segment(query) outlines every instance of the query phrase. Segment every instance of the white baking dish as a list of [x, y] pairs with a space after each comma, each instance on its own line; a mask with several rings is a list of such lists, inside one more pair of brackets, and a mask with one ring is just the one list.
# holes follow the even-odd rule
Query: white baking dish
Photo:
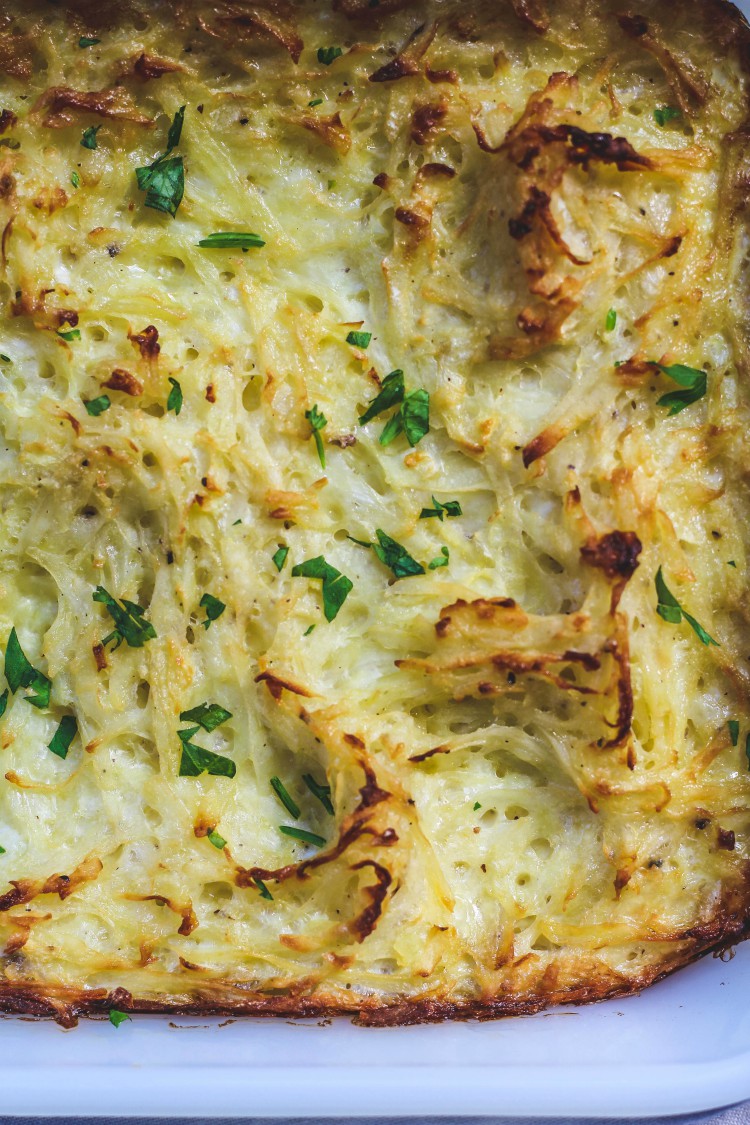
[[520, 1115], [653, 1115], [703, 1110], [750, 1098], [750, 943], [746, 943], [730, 963], [708, 957], [638, 996], [581, 1008], [566, 1008], [533, 1017], [392, 1029], [359, 1029], [343, 1018], [328, 1024], [270, 1018], [232, 1022], [181, 1020], [177, 1028], [161, 1017], [138, 1017], [116, 1029], [105, 1021], [82, 1021], [77, 1030], [63, 1031], [54, 1024], [10, 1019], [0, 1021], [0, 1085], [5, 1115], [143, 1115], [212, 1118], [225, 1116]]
[[[117, 1030], [106, 1021], [84, 1021], [68, 1032], [47, 1021], [0, 1017], [0, 1085], [3, 1113], [12, 1116], [94, 1116], [221, 1117], [483, 1115], [546, 1116], [653, 1116], [706, 1110], [750, 1099], [750, 944], [746, 942], [730, 962], [707, 957], [634, 998], [492, 1022], [468, 1022], [408, 1028], [363, 1029], [342, 1018], [329, 1023], [272, 1018], [229, 1021], [137, 1016]], [[736, 4], [750, 18], [750, 0]]]

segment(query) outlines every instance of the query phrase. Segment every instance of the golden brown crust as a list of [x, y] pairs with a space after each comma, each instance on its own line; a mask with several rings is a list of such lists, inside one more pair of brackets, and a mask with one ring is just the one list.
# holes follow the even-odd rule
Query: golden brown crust
[[[318, 681], [300, 653], [297, 627], [287, 635], [285, 617], [264, 620], [249, 581], [221, 623], [210, 632], [197, 607], [201, 589], [224, 578], [196, 561], [214, 501], [230, 494], [229, 478], [217, 453], [225, 436], [211, 418], [195, 444], [205, 461], [179, 499], [179, 515], [168, 529], [156, 503], [141, 514], [156, 527], [148, 549], [169, 566], [184, 553], [201, 577], [181, 572], [183, 583], [172, 611], [180, 627], [164, 646], [179, 655], [172, 664], [160, 649], [154, 678], [169, 698], [170, 743], [162, 759], [162, 775], [174, 781], [176, 717], [199, 681], [192, 656], [184, 656], [183, 636], [198, 634], [212, 643], [231, 617], [242, 632], [242, 644], [226, 643], [226, 667], [244, 663], [246, 695], [257, 691], [259, 728], [270, 718], [272, 746], [298, 754], [325, 779], [335, 800], [335, 819], [320, 814], [328, 842], [309, 858], [288, 862], [290, 856], [247, 830], [228, 843], [206, 838], [224, 832], [223, 779], [207, 781], [203, 804], [189, 816], [191, 846], [198, 840], [205, 853], [197, 861], [211, 871], [202, 884], [206, 899], [146, 879], [142, 893], [117, 891], [118, 900], [136, 904], [141, 947], [128, 960], [107, 954], [91, 959], [103, 973], [96, 980], [139, 980], [141, 990], [72, 987], [55, 982], [55, 967], [44, 983], [29, 978], [35, 970], [30, 947], [52, 914], [10, 913], [45, 894], [51, 912], [86, 883], [96, 883], [103, 863], [94, 857], [71, 869], [72, 875], [10, 879], [11, 889], [0, 895], [0, 914], [8, 925], [0, 1011], [52, 1017], [71, 1027], [79, 1016], [103, 1014], [111, 1009], [176, 1015], [284, 1015], [328, 1018], [340, 1013], [373, 1027], [527, 1014], [557, 1003], [587, 1003], [638, 991], [708, 952], [717, 953], [750, 935], [750, 875], [742, 826], [741, 787], [715, 781], [708, 767], [731, 746], [726, 729], [712, 730], [705, 749], [677, 770], [681, 735], [668, 724], [652, 736], [639, 732], [636, 696], [643, 691], [644, 663], [633, 657], [632, 609], [627, 607], [635, 587], [654, 615], [654, 544], [670, 559], [670, 580], [695, 610], [693, 599], [702, 596], [687, 550], [681, 555], [685, 530], [660, 509], [658, 464], [642, 451], [640, 471], [619, 449], [597, 478], [598, 490], [583, 492], [573, 485], [586, 470], [574, 453], [566, 463], [564, 446], [592, 415], [533, 412], [533, 428], [507, 421], [494, 385], [503, 379], [502, 363], [520, 360], [520, 391], [511, 381], [499, 389], [522, 398], [533, 387], [539, 356], [561, 352], [593, 294], [606, 294], [608, 269], [625, 286], [649, 268], [662, 286], [663, 306], [641, 308], [628, 325], [630, 359], [602, 364], [592, 398], [604, 387], [602, 416], [641, 419], [648, 397], [672, 390], [661, 365], [677, 362], [680, 356], [656, 347], [650, 321], [662, 317], [676, 324], [711, 294], [704, 293], [707, 268], [730, 261], [745, 216], [750, 182], [750, 124], [736, 124], [723, 140], [721, 212], [714, 249], [665, 205], [657, 223], [640, 225], [618, 251], [587, 241], [582, 209], [567, 211], [566, 185], [573, 200], [593, 209], [605, 234], [629, 224], [637, 195], [693, 172], [717, 172], [713, 154], [699, 138], [675, 144], [650, 121], [651, 139], [635, 141], [612, 86], [604, 93], [617, 62], [608, 57], [596, 79], [595, 112], [578, 97], [586, 79], [573, 66], [541, 80], [514, 107], [499, 104], [488, 110], [464, 86], [459, 55], [481, 58], [498, 76], [521, 45], [538, 44], [554, 30], [561, 8], [538, 0], [508, 0], [501, 10], [480, 3], [456, 14], [440, 3], [424, 5], [425, 13], [405, 0], [332, 0], [331, 9], [350, 20], [353, 40], [339, 66], [360, 66], [360, 86], [374, 96], [391, 99], [389, 113], [401, 124], [373, 182], [384, 191], [373, 237], [389, 244], [382, 271], [401, 329], [409, 317], [410, 271], [427, 262], [427, 280], [421, 279], [436, 303], [442, 262], [462, 246], [478, 216], [486, 220], [487, 247], [480, 240], [471, 267], [461, 276], [455, 321], [485, 318], [471, 349], [472, 363], [493, 365], [489, 378], [485, 371], [476, 378], [483, 395], [477, 432], [459, 433], [464, 398], [472, 397], [466, 387], [433, 386], [432, 409], [435, 434], [449, 433], [455, 450], [471, 451], [470, 470], [504, 472], [519, 493], [528, 483], [557, 475], [555, 500], [571, 519], [554, 526], [550, 541], [535, 546], [537, 563], [527, 581], [508, 583], [515, 599], [502, 596], [503, 585], [478, 587], [486, 596], [472, 597], [463, 572], [442, 573], [448, 593], [420, 609], [419, 637], [407, 643], [397, 630], [387, 638], [383, 695], [412, 686], [399, 723], [383, 723], [374, 735], [364, 719], [380, 718], [379, 700], [360, 724], [329, 685], [340, 681], [342, 666], [327, 667]], [[537, 788], [564, 792], [567, 815], [597, 840], [597, 858], [534, 942], [522, 946], [522, 925], [536, 915], [524, 904], [522, 868], [502, 908], [492, 940], [460, 932], [461, 868], [468, 868], [469, 845], [488, 836], [493, 815], [507, 828], [529, 817], [520, 795], [499, 809], [488, 805], [502, 776], [495, 759], [504, 740], [515, 738], [521, 782], [535, 797], [528, 779], [545, 773], [540, 766], [536, 727], [523, 717], [522, 701], [535, 692], [560, 729], [551, 729], [545, 776]], [[203, 343], [199, 404], [194, 395], [184, 413], [242, 398], [242, 412], [251, 413], [255, 395], [269, 406], [268, 448], [293, 433], [310, 444], [308, 430], [287, 403], [309, 406], [318, 397], [309, 373], [319, 358], [315, 352], [315, 318], [322, 312], [314, 295], [294, 294], [274, 311], [261, 357], [231, 355], [234, 340]], [[132, 44], [119, 61], [105, 60], [97, 83], [101, 89], [80, 90], [74, 84], [36, 90], [30, 119], [39, 130], [86, 126], [86, 114], [121, 122], [131, 136], [148, 136], [126, 125], [152, 126], [161, 119], [153, 107], [174, 81], [174, 105], [200, 65], [188, 54], [184, 64], [171, 61], [172, 44], [162, 42], [145, 48]], [[279, 0], [173, 6], [181, 27], [209, 50], [231, 55], [232, 65], [249, 70], [263, 66], [267, 55], [294, 83], [308, 81], [318, 43], [302, 33], [297, 7]], [[187, 315], [175, 300], [168, 314], [121, 303], [117, 328], [125, 341], [125, 359], [112, 342], [112, 357], [87, 369], [100, 385], [125, 394], [115, 408], [128, 411], [144, 426], [163, 418], [166, 387], [148, 397], [156, 381], [176, 372], [189, 387], [191, 350], [183, 348], [176, 360], [175, 323], [188, 342]], [[299, 530], [323, 536], [332, 513], [326, 498], [336, 487], [335, 473], [320, 479], [318, 466], [285, 476], [282, 454], [274, 446], [274, 471], [259, 487], [255, 473], [266, 450], [258, 437], [241, 488], [252, 496], [252, 521], [277, 520], [271, 535], [286, 547]], [[343, 168], [371, 128], [366, 111], [354, 108], [349, 82], [337, 82], [332, 109], [320, 111], [317, 90], [293, 91], [271, 126], [313, 152], [331, 200], [339, 189], [323, 161]], [[674, 129], [689, 130], [718, 93], [690, 49], [677, 49], [655, 15], [613, 4], [607, 13], [621, 30], [627, 56], [660, 75], [686, 120]], [[275, 910], [264, 890], [308, 913], [298, 929], [275, 928], [269, 964], [278, 958], [278, 972], [240, 977], [202, 954], [203, 927], [232, 916], [229, 896], [242, 908], [255, 902], [259, 914]], [[137, 464], [139, 481], [158, 467], [158, 460], [125, 436], [102, 441], [84, 412], [80, 395], [69, 410], [54, 407], [55, 424], [77, 440], [68, 467], [74, 475], [91, 479], [94, 503], [75, 511], [79, 521], [98, 518], [111, 500], [109, 512], [126, 505], [111, 483], [109, 461], [116, 467]], [[489, 797], [478, 800], [458, 862], [436, 859], [446, 822], [429, 835], [422, 819], [433, 795], [429, 782], [457, 761], [481, 761]], [[81, 324], [84, 334], [94, 323], [87, 302], [60, 287], [55, 291], [23, 278], [11, 288], [10, 313], [26, 321], [20, 330], [46, 329], [45, 344], [70, 352], [52, 334]], [[654, 888], [669, 846], [675, 852], [701, 834], [702, 855], [711, 854], [710, 891], [696, 893], [681, 915], [642, 904], [659, 900]], [[401, 963], [414, 971], [406, 983], [404, 975], [390, 979], [390, 950], [380, 946], [372, 967], [359, 960], [387, 931], [394, 951], [409, 927], [392, 922], [413, 883], [413, 868], [428, 871], [437, 889], [424, 913], [430, 920], [414, 948], [399, 951]], [[0, 166], [0, 203], [7, 214], [2, 238], [3, 266], [8, 268], [16, 240], [31, 244], [22, 177], [12, 147]], [[711, 418], [710, 426], [686, 415], [679, 474], [716, 460], [735, 437], [724, 415]], [[90, 177], [79, 197], [67, 188], [35, 187], [27, 208], [34, 219], [51, 223], [85, 205], [85, 193], [100, 174], [93, 156], [70, 186], [79, 192], [82, 177]], [[696, 4], [696, 17], [713, 26], [713, 41], [737, 52], [750, 70], [750, 31], [730, 5], [711, 0]], [[245, 128], [254, 146], [265, 142], [262, 98], [248, 111], [237, 89], [222, 93], [220, 126], [228, 135]], [[0, 22], [0, 70], [23, 80], [33, 74], [34, 44]], [[82, 648], [88, 665], [99, 673], [93, 688], [101, 697], [114, 684], [125, 650], [111, 656], [89, 634]], [[183, 214], [200, 217], [198, 198], [209, 176], [197, 174], [202, 146], [186, 135], [185, 158], [189, 177]], [[263, 257], [250, 255], [231, 300], [261, 306]], [[672, 833], [664, 845], [658, 831], [631, 849], [627, 831], [608, 834], [611, 809], [627, 824], [648, 809], [650, 826]], [[634, 903], [632, 919], [624, 908], [613, 922], [600, 918], [590, 928], [581, 899], [591, 870], [602, 882], [593, 892], [615, 915], [621, 903]], [[576, 574], [576, 588], [563, 606], [546, 604], [545, 567]], [[116, 5], [76, 3], [69, 6], [83, 31], [117, 21]], [[78, 255], [109, 247], [114, 259], [121, 233], [89, 223]], [[279, 628], [272, 659], [247, 660], [246, 637]], [[346, 886], [346, 910], [335, 907], [335, 917], [314, 899], [327, 878]], [[639, 773], [652, 742], [675, 748], [670, 769]], [[449, 204], [469, 191], [471, 160], [479, 161], [484, 179], [457, 223]], [[732, 666], [733, 650], [723, 637], [721, 651], [708, 653], [729, 679], [742, 683], [742, 671]], [[382, 385], [383, 364], [373, 348], [362, 368], [368, 392]], [[403, 464], [430, 479], [428, 446], [403, 451]], [[690, 254], [696, 292], [679, 291], [667, 282]], [[727, 486], [706, 477], [688, 502], [698, 509]], [[450, 518], [422, 522], [455, 537], [455, 559], [469, 539]], [[492, 544], [499, 556], [511, 540], [529, 538], [530, 514], [509, 534], [506, 528]], [[444, 975], [437, 972], [443, 953], [454, 943], [471, 966], [464, 978], [457, 960]], [[370, 434], [325, 437], [342, 451], [369, 449]], [[189, 441], [161, 448], [164, 460], [190, 464]], [[297, 349], [293, 363], [277, 352], [272, 332], [279, 328]], [[106, 730], [86, 744], [86, 766], [102, 748], [114, 754]], [[185, 272], [186, 264], [162, 244], [159, 269]], [[131, 259], [163, 228], [142, 224], [140, 250], [134, 239], [125, 249]], [[736, 329], [737, 368], [750, 374], [750, 348]], [[551, 846], [545, 835], [528, 833], [526, 851], [531, 860]], [[44, 789], [31, 773], [23, 778], [12, 769], [4, 777], [18, 788]], [[175, 934], [191, 941], [170, 947], [170, 980], [158, 947]], [[284, 606], [302, 605], [305, 591], [289, 579]], [[331, 347], [343, 347], [349, 320], [328, 331]], [[430, 351], [428, 319], [419, 323], [417, 350]], [[17, 115], [5, 110], [0, 117], [0, 133], [17, 127]], [[452, 361], [449, 342], [428, 356], [439, 368], [446, 356]], [[446, 791], [445, 804], [467, 802], [460, 785]], [[485, 275], [487, 284], [474, 300], [469, 274]], [[487, 852], [473, 852], [473, 873], [487, 871]], [[383, 332], [376, 345], [399, 356], [398, 345]], [[628, 950], [647, 946], [643, 960], [629, 968]], [[256, 189], [245, 168], [238, 180], [243, 192]], [[352, 380], [362, 357], [345, 352]], [[145, 743], [127, 751], [144, 759], [154, 748]], [[470, 471], [460, 489], [471, 497], [475, 489]], [[181, 248], [194, 277], [193, 245]], [[426, 577], [430, 555], [414, 548]], [[407, 389], [416, 387], [416, 363], [407, 372]], [[492, 290], [495, 277], [508, 283], [501, 297]], [[610, 452], [603, 424], [601, 450], [603, 464]], [[322, 83], [337, 72], [321, 70], [310, 79]], [[200, 256], [200, 270], [215, 268], [212, 256]], [[227, 517], [224, 538], [242, 521]], [[305, 320], [296, 305], [307, 302], [312, 318]], [[234, 262], [220, 276], [237, 281]], [[507, 55], [498, 46], [495, 36], [507, 36]], [[443, 710], [446, 728], [437, 728], [435, 714]], [[605, 335], [603, 316], [592, 334]], [[486, 522], [503, 521], [499, 509]], [[401, 17], [390, 35], [389, 18]]]

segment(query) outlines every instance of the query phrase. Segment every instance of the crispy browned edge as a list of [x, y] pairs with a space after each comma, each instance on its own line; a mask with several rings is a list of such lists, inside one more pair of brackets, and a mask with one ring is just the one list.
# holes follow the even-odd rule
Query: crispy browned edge
[[[599, 965], [595, 978], [570, 988], [556, 988], [554, 973], [546, 986], [546, 973], [542, 980], [543, 988], [532, 995], [512, 994], [457, 1002], [443, 998], [390, 998], [384, 1002], [376, 997], [301, 995], [304, 982], [284, 995], [270, 995], [227, 980], [197, 988], [189, 1000], [158, 994], [153, 998], [133, 996], [127, 989], [90, 989], [25, 982], [0, 982], [0, 1014], [55, 1020], [65, 1028], [75, 1027], [79, 1017], [105, 1016], [113, 1009], [132, 1013], [195, 1017], [282, 1016], [289, 1018], [329, 1019], [335, 1016], [354, 1017], [358, 1024], [370, 1027], [407, 1026], [448, 1020], [485, 1020], [537, 1013], [551, 1006], [566, 1004], [578, 1005], [631, 996], [709, 954], [718, 956], [750, 937], [750, 865], [745, 865], [740, 887], [728, 892], [712, 918], [667, 940], [681, 946], [667, 955], [664, 961], [627, 980]], [[750, 77], [750, 24], [731, 0], [694, 0], [697, 15], [715, 16], [729, 39], [734, 39], [744, 72]], [[526, 0], [510, 0], [518, 16], [542, 36], [547, 30], [544, 0], [532, 5], [545, 19], [529, 19]], [[733, 145], [741, 138], [750, 150], [750, 117], [728, 140]], [[355, 3], [351, 4], [351, 18], [367, 17], [373, 14]], [[343, 0], [333, 0], [334, 7], [347, 11]], [[411, 0], [397, 0], [395, 7], [406, 6]]]
[[[750, 875], [746, 880], [745, 892], [736, 896], [734, 904], [719, 911], [712, 920], [684, 934], [688, 947], [675, 955], [671, 964], [650, 967], [639, 976], [625, 981], [615, 973], [569, 988], [554, 988], [531, 996], [513, 995], [457, 1002], [441, 998], [395, 998], [383, 1004], [377, 998], [352, 996], [345, 1004], [323, 994], [318, 998], [291, 993], [271, 996], [253, 990], [242, 995], [242, 985], [229, 986], [223, 981], [213, 991], [209, 983], [191, 998], [174, 1000], [167, 996], [135, 997], [124, 988], [83, 990], [71, 987], [15, 983], [0, 988], [0, 1013], [54, 1019], [65, 1028], [75, 1027], [79, 1017], [105, 1016], [113, 1009], [130, 1013], [170, 1015], [176, 1017], [284, 1016], [288, 1018], [330, 1019], [335, 1016], [352, 1016], [359, 1025], [370, 1027], [407, 1026], [448, 1020], [486, 1020], [519, 1015], [533, 1015], [549, 1007], [565, 1004], [577, 1005], [631, 996], [711, 952], [717, 956], [750, 936]], [[218, 996], [231, 990], [232, 996]]]

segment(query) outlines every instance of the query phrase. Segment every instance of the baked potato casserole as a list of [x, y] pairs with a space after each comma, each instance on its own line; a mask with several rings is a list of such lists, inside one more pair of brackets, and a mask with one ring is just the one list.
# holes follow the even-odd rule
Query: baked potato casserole
[[706, 952], [725, 950], [750, 930], [750, 780], [748, 187], [750, 30], [732, 5], [716, 0], [634, 5], [635, 0], [78, 0], [9, 0], [0, 11], [0, 508], [0, 688], [0, 1010], [49, 1015], [70, 1026], [80, 1014], [146, 1012], [352, 1014], [370, 1024], [517, 1013], [633, 992]]

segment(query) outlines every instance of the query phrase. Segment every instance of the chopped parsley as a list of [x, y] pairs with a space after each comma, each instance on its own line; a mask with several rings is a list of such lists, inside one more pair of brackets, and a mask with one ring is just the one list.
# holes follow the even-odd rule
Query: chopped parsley
[[346, 338], [346, 343], [359, 348], [366, 349], [370, 344], [372, 337], [372, 333], [360, 331], [350, 331]]
[[433, 508], [422, 508], [419, 518], [424, 519], [435, 517], [442, 522], [445, 516], [452, 518], [460, 517], [463, 514], [461, 506], [458, 500], [446, 501], [442, 504], [432, 495]]
[[1, 361], [5, 363], [11, 363], [13, 362], [11, 358], [3, 353], [0, 353], [0, 361]]
[[4, 847], [0, 846], [0, 855], [5, 854], [6, 854], [6, 850]]
[[301, 812], [299, 807], [288, 792], [284, 785], [278, 777], [275, 776], [270, 778], [270, 784], [276, 795], [281, 803], [285, 808], [295, 819], [299, 819]]
[[111, 407], [111, 401], [108, 395], [104, 394], [92, 400], [84, 401], [85, 408], [88, 414], [93, 417], [98, 417]]
[[[423, 389], [418, 389], [405, 396], [401, 409], [401, 414], [403, 422], [403, 430], [409, 444], [413, 447], [429, 432], [429, 393]], [[381, 434], [381, 444], [386, 444]]]
[[327, 424], [327, 419], [318, 409], [317, 405], [313, 405], [310, 410], [305, 411], [305, 417], [310, 423], [317, 450], [318, 456], [322, 467], [325, 468], [326, 464], [325, 452], [322, 437], [320, 432]]
[[4, 715], [7, 708], [9, 697], [9, 690], [7, 687], [0, 695], [0, 718]]
[[183, 157], [171, 157], [172, 150], [179, 144], [184, 120], [185, 106], [182, 106], [175, 115], [168, 134], [166, 151], [149, 166], [135, 169], [138, 188], [146, 193], [145, 206], [175, 216], [184, 194], [184, 168]]
[[40, 709], [46, 709], [49, 705], [52, 683], [46, 675], [32, 666], [26, 657], [19, 642], [15, 627], [12, 627], [6, 649], [4, 670], [10, 691], [14, 694], [22, 688], [27, 689], [29, 693], [24, 698], [32, 705]]
[[423, 574], [425, 573], [424, 567], [413, 558], [403, 546], [380, 529], [376, 529], [377, 544], [348, 537], [354, 542], [368, 549], [372, 548], [379, 560], [386, 566], [391, 569], [396, 579]]
[[475, 802], [475, 803], [473, 807], [473, 811], [477, 811], [478, 810], [482, 807], [479, 801]]
[[728, 560], [727, 565], [732, 567], [736, 569], [737, 565], [736, 561], [734, 560]]
[[258, 876], [254, 876], [254, 881], [262, 898], [272, 901], [273, 897], [265, 884]]
[[115, 1028], [119, 1028], [123, 1022], [131, 1020], [131, 1015], [116, 1009], [111, 1009], [109, 1012], [109, 1021]]
[[206, 610], [206, 619], [202, 623], [205, 629], [208, 630], [212, 622], [218, 619], [226, 609], [226, 605], [218, 599], [209, 593], [205, 593], [201, 599], [199, 605]]
[[315, 628], [315, 624], [310, 624], [303, 634], [303, 637], [309, 636], [314, 630]]
[[289, 552], [289, 547], [284, 545], [279, 545], [277, 551], [273, 554], [272, 559], [277, 571], [281, 572], [286, 562]]
[[204, 702], [195, 707], [180, 713], [180, 720], [199, 724], [207, 733], [212, 731], [232, 717], [232, 713], [215, 703]]
[[90, 126], [83, 132], [80, 144], [83, 147], [89, 150], [94, 150], [98, 148], [97, 136], [98, 132], [102, 126]]
[[102, 41], [98, 38], [91, 37], [81, 36], [78, 43], [79, 48], [87, 48], [98, 44]]
[[103, 604], [115, 623], [115, 629], [102, 639], [102, 645], [107, 645], [110, 641], [114, 641], [114, 650], [124, 641], [133, 648], [143, 647], [147, 640], [155, 639], [157, 635], [153, 626], [143, 615], [146, 611], [137, 604], [125, 599], [116, 600], [102, 586], [97, 586], [92, 596], [94, 601]]
[[325, 561], [324, 556], [317, 556], [293, 567], [292, 572], [292, 577], [304, 577], [322, 580], [322, 591], [324, 614], [329, 623], [334, 620], [353, 587], [351, 580]]
[[421, 388], [406, 395], [402, 370], [398, 369], [389, 374], [384, 380], [380, 391], [359, 419], [360, 425], [364, 425], [373, 418], [394, 406], [398, 405], [399, 409], [388, 421], [379, 439], [380, 443], [385, 446], [391, 443], [399, 434], [404, 433], [410, 445], [415, 446], [429, 431], [429, 393]]
[[654, 108], [653, 116], [658, 126], [663, 128], [669, 121], [680, 119], [683, 115], [679, 108], [668, 105]]
[[331, 788], [327, 785], [318, 783], [311, 774], [304, 774], [302, 780], [310, 791], [321, 803], [330, 815], [334, 815], [334, 811], [331, 799]]
[[617, 313], [614, 308], [610, 308], [607, 313], [605, 323], [605, 329], [609, 332], [613, 331], [616, 326], [617, 320]]
[[199, 726], [193, 726], [177, 732], [182, 744], [182, 751], [179, 772], [179, 776], [188, 776], [195, 777], [205, 773], [216, 776], [234, 777], [236, 773], [236, 765], [231, 759], [215, 753], [193, 743], [191, 739], [200, 730]]
[[337, 46], [331, 46], [318, 48], [317, 53], [317, 58], [319, 62], [329, 67], [335, 60], [343, 55], [343, 49]]
[[679, 384], [680, 390], [670, 392], [660, 397], [657, 401], [657, 405], [670, 407], [668, 416], [675, 415], [705, 395], [707, 388], [707, 372], [680, 364], [666, 366], [656, 363], [654, 365], [664, 374]]
[[212, 845], [219, 850], [223, 850], [227, 842], [218, 832], [215, 828], [210, 832], [208, 833], [207, 838]]
[[311, 108], [317, 107], [323, 103], [323, 98], [316, 98], [308, 102], [308, 107]]
[[288, 836], [317, 847], [323, 847], [326, 842], [324, 838], [314, 833], [293, 826], [281, 825], [279, 831]]
[[730, 736], [732, 746], [737, 746], [739, 737], [740, 724], [738, 720], [729, 720], [727, 724]]
[[748, 767], [750, 770], [750, 732], [747, 733], [745, 744], [745, 752], [748, 762]]
[[76, 341], [81, 339], [81, 333], [79, 328], [75, 328], [67, 331], [60, 331], [57, 333], [58, 337], [68, 342]]
[[677, 625], [683, 620], [687, 622], [704, 645], [709, 646], [713, 645], [719, 647], [719, 643], [710, 636], [697, 620], [684, 610], [678, 601], [669, 590], [664, 580], [661, 565], [655, 579], [658, 600], [657, 605], [657, 612], [664, 620]]
[[265, 246], [265, 242], [258, 234], [247, 232], [218, 232], [205, 237], [197, 243], [198, 247], [209, 249], [240, 249], [245, 252], [252, 248], [259, 248]]
[[442, 567], [447, 567], [449, 564], [449, 548], [446, 546], [442, 546], [440, 556], [436, 557], [427, 565], [431, 571]]
[[386, 376], [376, 397], [372, 400], [364, 414], [360, 415], [359, 420], [360, 425], [365, 425], [371, 420], [392, 407], [403, 402], [405, 390], [404, 385], [403, 370], [397, 369]]
[[168, 396], [167, 403], [167, 412], [174, 411], [178, 416], [183, 406], [183, 393], [179, 382], [172, 377], [168, 377], [168, 380], [171, 385], [171, 389]]
[[70, 180], [73, 187], [77, 189], [80, 187], [81, 182], [79, 174], [74, 170], [71, 174]]
[[61, 720], [59, 725], [48, 746], [49, 750], [62, 759], [66, 758], [71, 744], [77, 732], [77, 722], [74, 716], [66, 715]]

